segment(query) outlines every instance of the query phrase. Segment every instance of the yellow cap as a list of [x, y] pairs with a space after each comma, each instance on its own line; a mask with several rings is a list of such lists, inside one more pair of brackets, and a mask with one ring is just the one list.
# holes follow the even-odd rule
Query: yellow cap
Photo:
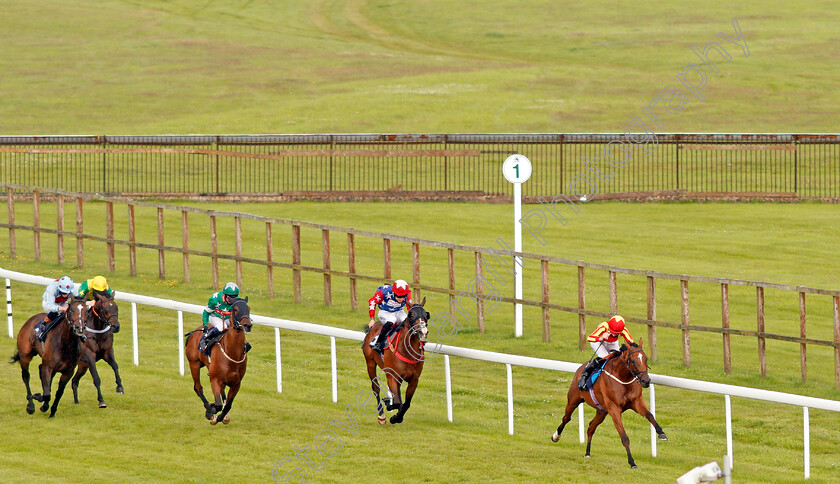
[[101, 276], [97, 276], [92, 279], [91, 289], [98, 291], [104, 291], [108, 289], [108, 285], [105, 277]]

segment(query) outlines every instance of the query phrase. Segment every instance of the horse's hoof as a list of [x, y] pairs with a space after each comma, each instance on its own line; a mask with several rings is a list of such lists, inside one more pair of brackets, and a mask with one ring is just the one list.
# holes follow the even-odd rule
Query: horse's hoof
[[48, 418], [51, 419], [55, 417], [55, 414], [53, 413], [51, 413]]
[[116, 389], [116, 393], [119, 394], [124, 394], [124, 388], [122, 386], [118, 386]]
[[229, 424], [231, 419], [230, 414], [226, 414], [222, 421], [223, 424]]
[[560, 436], [556, 431], [551, 437], [551, 441], [555, 443], [559, 441]]
[[104, 402], [99, 402], [99, 403], [98, 407], [102, 409], [107, 408], [107, 406], [106, 402], [102, 401]]
[[211, 425], [216, 425], [218, 423], [216, 415], [213, 415], [210, 420]]
[[390, 418], [390, 422], [391, 424], [395, 424], [402, 423], [403, 419], [397, 417], [399, 416], [395, 415]]
[[659, 435], [659, 440], [666, 441], [668, 440], [668, 438], [666, 434], [664, 433], [660, 434]]
[[631, 465], [631, 469], [637, 469], [638, 467], [638, 466], [634, 464], [635, 465]]
[[34, 414], [35, 410], [35, 409], [34, 405], [27, 405], [26, 410], [27, 413], [31, 415], [32, 414]]
[[387, 424], [387, 420], [385, 416], [384, 415], [380, 415], [378, 418], [378, 423], [382, 425], [386, 425]]
[[588, 459], [592, 457], [588, 454], [587, 454], [583, 457], [586, 459]]
[[50, 407], [46, 404], [40, 407], [40, 411], [42, 412], [46, 412], [49, 408]]

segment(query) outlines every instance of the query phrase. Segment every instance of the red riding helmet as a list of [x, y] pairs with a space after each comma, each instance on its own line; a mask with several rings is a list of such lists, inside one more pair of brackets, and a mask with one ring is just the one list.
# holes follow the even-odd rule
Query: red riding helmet
[[608, 325], [610, 329], [611, 333], [616, 334], [621, 333], [625, 328], [625, 321], [623, 317], [619, 315], [615, 315], [608, 321]]
[[395, 280], [392, 286], [393, 293], [397, 296], [406, 296], [410, 292], [409, 287], [407, 282], [403, 280]]

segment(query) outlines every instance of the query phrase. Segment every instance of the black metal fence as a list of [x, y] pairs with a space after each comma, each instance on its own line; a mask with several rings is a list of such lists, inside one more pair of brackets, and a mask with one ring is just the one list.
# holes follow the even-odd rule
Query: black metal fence
[[802, 197], [840, 197], [840, 134], [657, 134], [645, 144], [632, 144], [621, 134], [344, 134], [340, 135], [89, 136], [0, 137], [0, 182], [95, 193], [208, 194], [240, 193], [273, 194], [294, 191], [350, 191], [411, 190], [479, 191], [491, 194], [511, 194], [512, 186], [502, 177], [501, 162], [514, 152], [527, 156], [533, 164], [533, 176], [523, 186], [523, 195], [553, 195], [570, 192], [569, 183], [582, 175], [597, 184], [599, 194], [663, 190], [685, 190], [691, 192], [737, 192], [790, 193]]

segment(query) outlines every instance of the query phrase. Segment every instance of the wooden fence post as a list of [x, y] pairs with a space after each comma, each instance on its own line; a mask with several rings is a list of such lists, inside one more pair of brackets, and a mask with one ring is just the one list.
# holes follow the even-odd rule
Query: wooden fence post
[[217, 253], [218, 255], [218, 247], [216, 223], [216, 215], [210, 215], [211, 227], [211, 252], [212, 280], [213, 290], [217, 289], [219, 286], [219, 270]]
[[33, 194], [33, 222], [34, 228], [33, 232], [34, 236], [34, 256], [35, 260], [41, 260], [40, 237], [40, 193], [36, 190]]
[[108, 269], [111, 273], [115, 272], [115, 256], [113, 238], [114, 240], [114, 225], [113, 206], [113, 202], [109, 201], [106, 204], [106, 238], [110, 240], [107, 243], [107, 255]]
[[387, 239], [383, 239], [383, 255], [384, 277], [385, 279], [390, 280], [391, 278], [391, 254], [390, 239], [385, 238]]
[[[586, 306], [585, 301], [586, 290], [585, 289], [585, 266], [578, 266], [578, 306], [580, 310], [585, 310]], [[586, 344], [586, 340], [588, 335], [586, 331], [586, 315], [582, 313], [579, 313], [579, 349], [584, 351]]]
[[[806, 308], [805, 295], [804, 291], [799, 293], [800, 311], [800, 335], [802, 339], [806, 338]], [[807, 368], [806, 345], [804, 342], [800, 344], [800, 360], [802, 381], [806, 383], [807, 377]]]
[[[548, 262], [547, 260], [541, 260], [542, 291], [542, 302], [547, 304], [549, 301], [549, 285]], [[550, 321], [549, 308], [545, 305], [542, 309], [543, 321], [543, 342], [550, 342]]]
[[420, 285], [420, 272], [419, 249], [419, 243], [413, 243], [412, 257], [413, 267], [413, 278], [414, 290], [413, 297], [416, 302], [418, 302], [421, 300], [420, 293], [420, 289], [415, 286]]
[[609, 289], [610, 311], [613, 316], [618, 313], [617, 306], [617, 288], [616, 273], [610, 270], [609, 275]]
[[[654, 276], [647, 276], [647, 320], [655, 321], [657, 316], [656, 297], [656, 284]], [[652, 361], [657, 361], [657, 327], [652, 322], [648, 328], [648, 340], [649, 355]]]
[[8, 188], [8, 207], [9, 229], [10, 255], [12, 259], [16, 259], [16, 246], [15, 227], [14, 229], [15, 221], [14, 192], [13, 188]]
[[241, 287], [243, 285], [242, 280], [242, 246], [241, 223], [241, 217], [234, 217], [235, 225], [235, 242], [236, 264], [236, 284]]
[[690, 330], [686, 327], [690, 324], [689, 309], [689, 303], [688, 280], [681, 280], [681, 296], [682, 318], [682, 338], [683, 360], [685, 366], [690, 367]]
[[182, 246], [184, 251], [183, 254], [183, 263], [184, 283], [190, 283], [190, 266], [188, 249], [189, 251], [189, 236], [188, 215], [188, 211], [182, 211]]
[[159, 261], [159, 279], [164, 280], [165, 278], [165, 265], [164, 248], [163, 250], [164, 242], [164, 228], [163, 209], [158, 207], [157, 212], [157, 225]]
[[[348, 257], [349, 271], [352, 275], [356, 273], [355, 253], [355, 242], [353, 233], [348, 233]], [[358, 309], [357, 287], [357, 282], [356, 278], [351, 276], [350, 279], [350, 295], [351, 309], [355, 311]]]
[[130, 273], [133, 277], [137, 275], [136, 268], [136, 249], [135, 242], [136, 244], [135, 221], [135, 206], [129, 203], [128, 208], [128, 219], [129, 242]]
[[758, 347], [760, 371], [760, 375], [765, 378], [766, 374], [766, 356], [765, 339], [762, 335], [765, 331], [764, 293], [763, 287], [757, 286], [757, 305], [756, 309], [757, 313], [757, 330], [759, 334], [758, 339]]
[[[331, 269], [330, 264], [330, 251], [329, 230], [326, 229], [322, 229], [322, 249], [323, 269], [327, 271]], [[324, 306], [331, 306], [331, 274], [324, 272], [323, 276], [324, 278]]]
[[57, 200], [57, 227], [58, 235], [57, 239], [58, 245], [58, 264], [63, 265], [65, 261], [64, 244], [64, 195], [59, 193]]
[[484, 333], [485, 329], [484, 308], [482, 296], [483, 290], [483, 270], [481, 262], [482, 260], [482, 254], [479, 252], [475, 252], [475, 272], [476, 278], [475, 293], [477, 305], [477, 323], [480, 333]]
[[[448, 263], [449, 287], [450, 291], [454, 291], [455, 287], [454, 259], [454, 249], [450, 248], [448, 250]], [[455, 301], [455, 295], [450, 292], [449, 296], [450, 314], [454, 316], [456, 314]]]
[[[730, 320], [729, 297], [728, 284], [723, 283], [721, 286], [721, 299], [722, 321], [722, 329], [730, 329]], [[730, 334], [727, 332], [723, 332], [723, 346], [724, 372], [727, 374], [731, 373], [731, 357]]]
[[[300, 226], [296, 225], [292, 225], [292, 265], [299, 266], [301, 262], [300, 245]], [[300, 269], [293, 269], [293, 285], [294, 303], [301, 303], [301, 273]]]
[[83, 199], [80, 197], [76, 197], [76, 234], [77, 256], [77, 264], [78, 268], [82, 268], [84, 265], [83, 230]]
[[[833, 296], [833, 303], [834, 325], [834, 340], [835, 344], [840, 343], [840, 296]], [[835, 385], [836, 389], [840, 389], [840, 349], [836, 345], [834, 349], [835, 357]]]
[[268, 264], [266, 265], [267, 273], [268, 297], [273, 299], [274, 295], [274, 286], [273, 267], [271, 264], [273, 261], [273, 247], [272, 226], [271, 222], [266, 222], [265, 228], [266, 230], [266, 254]]

